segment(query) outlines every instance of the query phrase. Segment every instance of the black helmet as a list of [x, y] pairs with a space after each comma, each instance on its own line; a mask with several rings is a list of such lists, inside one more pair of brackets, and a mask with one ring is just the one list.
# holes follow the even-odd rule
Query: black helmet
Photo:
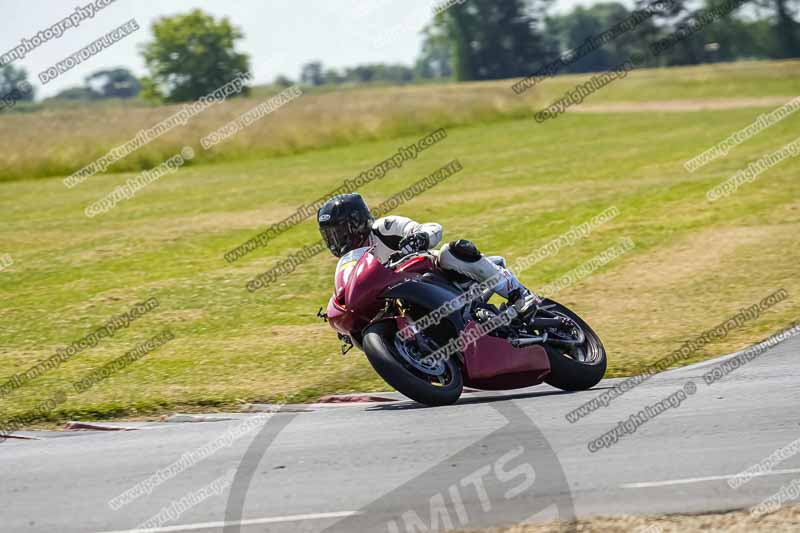
[[373, 218], [366, 204], [359, 194], [351, 193], [332, 197], [318, 210], [317, 219], [321, 235], [326, 246], [336, 257], [340, 257], [352, 250], [361, 246], [370, 234]]

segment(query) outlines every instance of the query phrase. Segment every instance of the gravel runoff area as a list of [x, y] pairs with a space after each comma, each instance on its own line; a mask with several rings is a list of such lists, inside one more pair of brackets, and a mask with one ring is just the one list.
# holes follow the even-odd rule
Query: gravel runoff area
[[[711, 532], [742, 533], [760, 532], [783, 533], [800, 531], [800, 505], [782, 507], [776, 511], [756, 518], [750, 515], [750, 509], [718, 513], [686, 515], [634, 516], [627, 515], [595, 518], [590, 520], [581, 520], [573, 531], [577, 533], [707, 533]], [[479, 530], [469, 530], [469, 533], [558, 533], [562, 531], [556, 523], [513, 526], [509, 528], [494, 528]]]

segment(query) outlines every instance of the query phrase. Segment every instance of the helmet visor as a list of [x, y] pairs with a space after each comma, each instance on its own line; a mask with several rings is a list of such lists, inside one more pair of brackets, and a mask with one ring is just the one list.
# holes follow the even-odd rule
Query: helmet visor
[[325, 245], [336, 257], [340, 257], [358, 246], [361, 242], [353, 242], [359, 239], [358, 235], [353, 233], [351, 226], [347, 221], [336, 225], [320, 227], [320, 232], [323, 238]]

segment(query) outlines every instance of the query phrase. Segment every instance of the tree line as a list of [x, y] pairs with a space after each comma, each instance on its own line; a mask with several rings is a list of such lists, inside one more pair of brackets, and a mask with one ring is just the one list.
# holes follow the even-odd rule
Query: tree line
[[[526, 76], [561, 56], [579, 48], [586, 41], [643, 12], [648, 15], [635, 28], [560, 70], [567, 73], [595, 72], [606, 70], [627, 60], [633, 55], [646, 56], [648, 46], [683, 27], [690, 27], [695, 14], [724, 5], [726, 0], [637, 0], [633, 10], [618, 2], [603, 2], [587, 7], [577, 7], [568, 13], [548, 15], [553, 0], [467, 0], [438, 14], [422, 32], [423, 39], [420, 53], [414, 66], [376, 64], [347, 69], [343, 72], [324, 68], [320, 62], [309, 63], [301, 70], [300, 81], [307, 85], [316, 85], [378, 81], [404, 83], [428, 79], [451, 79], [458, 81], [502, 79]], [[800, 25], [797, 21], [800, 4], [795, 0], [748, 0], [741, 6], [657, 57], [647, 57], [644, 67], [688, 65], [747, 59], [774, 59], [800, 57]]]
[[425, 30], [422, 49], [415, 71], [435, 77], [452, 77], [458, 81], [514, 78], [529, 75], [550, 62], [581, 47], [587, 39], [595, 37], [638, 14], [645, 14], [635, 28], [617, 37], [593, 52], [567, 65], [560, 71], [574, 73], [604, 71], [637, 55], [646, 58], [644, 65], [652, 67], [686, 65], [746, 59], [774, 59], [800, 57], [800, 25], [797, 21], [800, 4], [795, 0], [750, 0], [656, 57], [647, 54], [648, 46], [683, 28], [691, 28], [697, 13], [716, 8], [723, 12], [727, 0], [637, 0], [633, 11], [619, 2], [605, 2], [586, 7], [578, 7], [565, 14], [547, 15], [552, 0], [470, 0], [440, 13]]
[[[645, 58], [643, 66], [672, 66], [752, 59], [774, 59], [800, 57], [800, 3], [796, 0], [636, 0], [633, 10], [618, 2], [602, 2], [561, 14], [549, 14], [554, 0], [468, 0], [460, 3], [449, 2], [446, 9], [436, 10], [431, 22], [421, 31], [422, 45], [414, 65], [374, 63], [341, 69], [327, 68], [319, 60], [305, 63], [298, 74], [297, 82], [306, 86], [419, 83], [428, 80], [472, 81], [524, 77], [586, 46], [587, 42], [630, 20], [633, 26], [574, 61], [565, 61], [561, 73], [603, 72], [637, 55]], [[197, 9], [185, 14], [159, 18], [152, 26], [153, 39], [141, 48], [149, 75], [139, 78], [123, 67], [100, 70], [88, 76], [83, 85], [62, 91], [54, 99], [90, 101], [114, 98], [141, 98], [152, 101], [175, 102], [194, 100], [217, 89], [231, 79], [250, 72], [249, 56], [235, 49], [244, 36], [226, 17], [216, 18]], [[723, 7], [737, 1], [743, 4], [696, 32], [687, 32], [688, 36], [657, 56], [646, 54], [649, 45], [683, 28], [691, 28], [699, 12]], [[0, 97], [13, 93], [20, 101], [33, 100], [34, 90], [16, 91], [28, 75], [23, 69], [8, 65], [0, 69]], [[296, 82], [283, 74], [274, 80], [275, 86], [287, 86]]]

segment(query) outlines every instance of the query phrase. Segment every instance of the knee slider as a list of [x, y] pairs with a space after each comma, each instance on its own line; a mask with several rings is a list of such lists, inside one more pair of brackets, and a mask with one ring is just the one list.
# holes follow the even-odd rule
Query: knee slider
[[471, 263], [479, 260], [482, 256], [476, 246], [471, 242], [467, 240], [459, 240], [449, 243], [449, 250], [453, 256], [460, 260]]

